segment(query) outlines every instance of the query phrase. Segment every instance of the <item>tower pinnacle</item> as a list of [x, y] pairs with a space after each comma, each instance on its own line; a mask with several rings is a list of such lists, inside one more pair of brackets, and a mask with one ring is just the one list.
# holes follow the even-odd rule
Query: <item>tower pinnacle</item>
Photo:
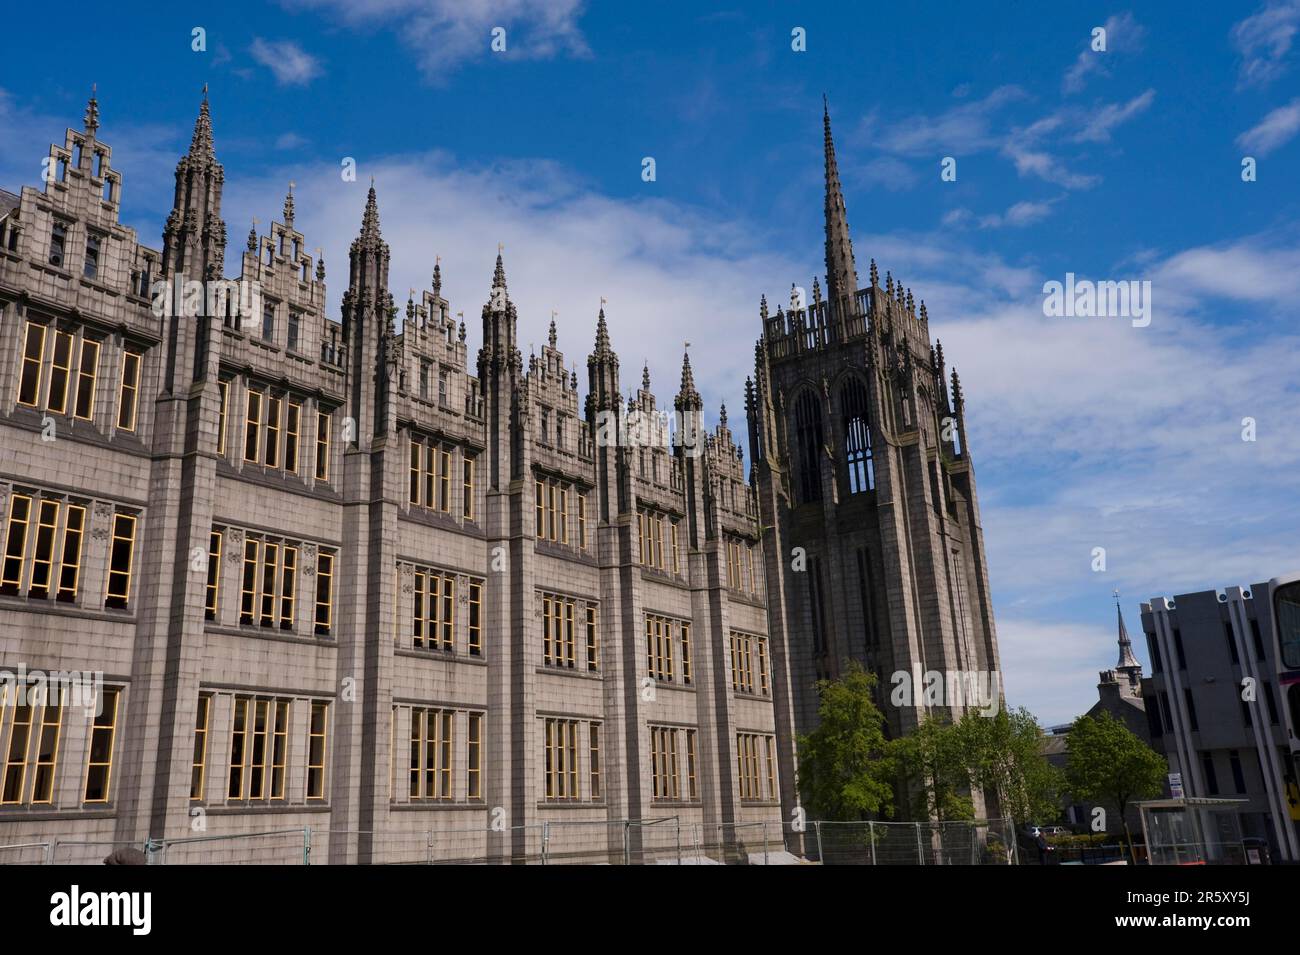
[[837, 304], [844, 298], [851, 298], [857, 290], [857, 277], [845, 205], [835, 153], [828, 108], [824, 98], [825, 205], [825, 258], [828, 299]]

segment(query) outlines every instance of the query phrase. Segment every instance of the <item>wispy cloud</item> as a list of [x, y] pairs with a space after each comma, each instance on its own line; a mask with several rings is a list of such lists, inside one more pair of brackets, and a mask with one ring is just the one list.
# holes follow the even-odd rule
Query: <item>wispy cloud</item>
[[1093, 74], [1109, 75], [1108, 65], [1117, 55], [1130, 53], [1141, 49], [1146, 31], [1128, 12], [1109, 17], [1103, 25], [1106, 32], [1106, 48], [1105, 52], [1092, 50], [1091, 30], [1083, 49], [1064, 75], [1062, 87], [1066, 94], [1079, 93]]
[[1113, 129], [1146, 110], [1155, 99], [1155, 90], [1148, 89], [1143, 93], [1124, 104], [1113, 103], [1104, 105], [1090, 116], [1081, 130], [1073, 136], [1075, 142], [1108, 142]]
[[[427, 79], [438, 82], [468, 61], [492, 55], [528, 59], [547, 59], [562, 55], [586, 56], [591, 53], [578, 24], [585, 0], [495, 0], [491, 3], [460, 0], [282, 0], [287, 7], [321, 9], [348, 25], [357, 29], [393, 28], [416, 56], [418, 66]], [[505, 30], [505, 51], [492, 54], [492, 31], [499, 26]]]
[[1239, 135], [1236, 141], [1239, 147], [1252, 154], [1265, 155], [1288, 142], [1300, 131], [1300, 97], [1270, 112], [1255, 126]]
[[293, 86], [305, 85], [324, 72], [317, 58], [307, 53], [294, 41], [269, 41], [257, 36], [251, 45], [249, 51], [255, 61], [271, 71], [280, 85]]
[[1233, 45], [1241, 57], [1238, 80], [1238, 88], [1267, 86], [1286, 73], [1289, 67], [1288, 61], [1295, 36], [1300, 27], [1300, 0], [1270, 0], [1252, 15], [1235, 24], [1230, 33]]

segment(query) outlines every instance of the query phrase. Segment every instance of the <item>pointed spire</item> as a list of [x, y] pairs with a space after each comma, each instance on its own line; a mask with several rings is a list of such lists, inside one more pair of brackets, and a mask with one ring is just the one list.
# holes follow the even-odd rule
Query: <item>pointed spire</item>
[[196, 120], [189, 153], [190, 158], [200, 160], [215, 160], [213, 144], [213, 137], [207, 92], [207, 84], [203, 88], [203, 99], [201, 103], [199, 114]]
[[503, 262], [503, 247], [499, 244], [495, 265], [492, 289], [500, 288], [504, 290], [506, 287], [506, 281]]
[[725, 402], [722, 402], [720, 408], [719, 422], [722, 429], [726, 429], [728, 422], [727, 410], [726, 407]]
[[843, 297], [852, 297], [857, 289], [857, 277], [845, 204], [837, 165], [827, 102], [824, 95], [825, 210], [825, 260], [828, 283], [828, 294], [831, 300], [837, 302]]
[[648, 368], [648, 361], [643, 364], [642, 385], [642, 390], [649, 392], [651, 383], [650, 374]]
[[316, 278], [318, 282], [324, 282], [326, 274], [325, 269], [325, 264], [322, 251], [318, 249], [318, 255], [316, 271]]
[[701, 407], [701, 399], [695, 385], [692, 368], [689, 356], [689, 341], [684, 352], [680, 387], [677, 402], [678, 407], [688, 406], [696, 408]]
[[362, 222], [361, 237], [369, 239], [378, 240], [381, 236], [379, 217], [377, 206], [377, 196], [372, 176]]
[[250, 227], [250, 229], [247, 240], [247, 251], [250, 253], [256, 253], [257, 247], [256, 221], [255, 219]]
[[99, 113], [96, 95], [97, 91], [97, 84], [92, 84], [92, 92], [85, 112], [84, 121], [84, 126], [85, 132], [93, 138], [99, 126]]
[[548, 337], [548, 345], [553, 351], [557, 346], [557, 328], [555, 318], [552, 317], [549, 328]]
[[435, 264], [432, 276], [432, 288], [435, 299], [441, 298], [441, 283], [442, 279], [440, 265], [440, 256], [435, 256]]
[[294, 216], [295, 212], [293, 191], [294, 183], [290, 180], [288, 191], [284, 201], [283, 212], [283, 220], [284, 224], [287, 228], [292, 229], [294, 224]]
[[601, 359], [612, 357], [612, 349], [602, 300], [602, 304], [599, 311], [596, 335], [594, 357]]
[[958, 374], [954, 367], [951, 375], [953, 402], [953, 408], [960, 413], [964, 405], [964, 399]]
[[1134, 655], [1130, 638], [1123, 619], [1118, 592], [1116, 590], [1115, 597], [1117, 610], [1119, 657], [1116, 669], [1121, 670], [1135, 669], [1140, 671], [1141, 665]]
[[762, 294], [760, 302], [760, 317], [764, 324], [764, 331], [766, 331], [766, 324], [768, 317], [768, 305], [766, 295]]
[[870, 261], [870, 282], [872, 287], [877, 287], [879, 284], [879, 278], [877, 264], [873, 257]]

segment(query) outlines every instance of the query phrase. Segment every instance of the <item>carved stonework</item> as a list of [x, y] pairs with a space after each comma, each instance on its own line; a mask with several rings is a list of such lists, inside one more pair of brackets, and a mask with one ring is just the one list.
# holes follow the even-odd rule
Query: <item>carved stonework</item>
[[226, 531], [227, 540], [226, 547], [226, 558], [229, 563], [236, 564], [242, 560], [244, 547], [244, 530], [237, 528], [231, 528]]
[[111, 503], [100, 501], [96, 501], [93, 508], [93, 528], [91, 535], [93, 539], [103, 541], [110, 537], [110, 522], [115, 509]]
[[467, 606], [469, 602], [469, 575], [459, 574], [456, 576], [457, 600], [458, 604], [462, 606]]
[[314, 577], [317, 563], [318, 551], [318, 546], [314, 543], [305, 543], [303, 546], [303, 573], [308, 577]]
[[413, 566], [410, 564], [400, 564], [401, 590], [404, 595], [408, 595], [412, 594], [414, 590], [413, 583]]

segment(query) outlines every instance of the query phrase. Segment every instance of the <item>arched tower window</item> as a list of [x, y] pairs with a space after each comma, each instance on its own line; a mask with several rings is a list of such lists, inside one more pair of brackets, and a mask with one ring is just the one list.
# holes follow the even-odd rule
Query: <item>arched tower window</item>
[[821, 412], [816, 394], [806, 388], [798, 398], [795, 409], [798, 451], [798, 467], [800, 498], [804, 503], [821, 500], [821, 473], [820, 466], [822, 449], [824, 442]]
[[851, 495], [875, 489], [874, 469], [868, 420], [866, 387], [857, 377], [848, 380], [841, 388], [840, 401], [843, 415], [845, 451], [845, 459], [848, 471], [848, 490]]

